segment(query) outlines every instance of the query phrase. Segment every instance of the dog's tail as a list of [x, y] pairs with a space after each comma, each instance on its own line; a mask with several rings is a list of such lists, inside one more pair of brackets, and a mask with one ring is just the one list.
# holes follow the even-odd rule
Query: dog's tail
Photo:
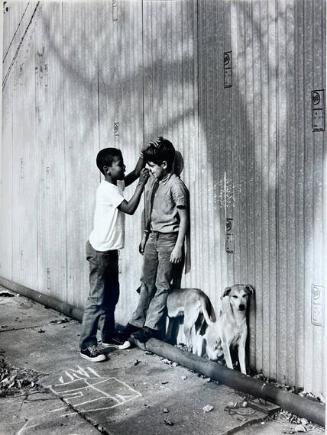
[[208, 325], [214, 323], [216, 320], [215, 312], [211, 302], [207, 295], [205, 295], [205, 296], [202, 300], [202, 309], [203, 315]]

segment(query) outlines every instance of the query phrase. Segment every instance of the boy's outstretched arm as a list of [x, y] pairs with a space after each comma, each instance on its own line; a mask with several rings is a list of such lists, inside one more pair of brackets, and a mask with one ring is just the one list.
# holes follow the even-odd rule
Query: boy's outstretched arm
[[139, 204], [140, 199], [146, 183], [149, 177], [149, 171], [146, 169], [142, 169], [140, 175], [139, 183], [137, 185], [135, 191], [133, 195], [130, 199], [129, 201], [124, 200], [118, 207], [119, 210], [124, 213], [132, 215], [136, 210]]
[[187, 208], [183, 207], [178, 207], [178, 212], [180, 220], [179, 230], [177, 240], [174, 248], [171, 254], [170, 258], [170, 262], [173, 263], [178, 263], [182, 260], [183, 250], [183, 246], [186, 233], [188, 229], [189, 223], [189, 217]]
[[124, 179], [126, 187], [133, 183], [140, 175], [141, 171], [145, 166], [145, 161], [143, 156], [143, 152], [149, 147], [149, 144], [146, 144], [142, 146], [139, 158], [133, 171], [126, 175]]

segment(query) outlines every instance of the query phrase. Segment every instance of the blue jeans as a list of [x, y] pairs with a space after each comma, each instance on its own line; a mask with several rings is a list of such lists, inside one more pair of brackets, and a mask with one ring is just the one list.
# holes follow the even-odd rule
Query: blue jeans
[[129, 323], [135, 326], [140, 327], [145, 326], [155, 330], [159, 330], [162, 319], [166, 312], [166, 303], [169, 290], [173, 275], [173, 270], [174, 266], [170, 261], [170, 255], [176, 244], [178, 233], [166, 233], [151, 232], [145, 247], [143, 269], [142, 283], [138, 305]]
[[82, 325], [82, 331], [80, 339], [80, 348], [84, 349], [91, 345], [97, 345], [97, 331], [99, 322], [101, 327], [102, 341], [107, 341], [115, 331], [115, 322], [114, 311], [119, 298], [118, 259], [118, 250], [102, 252], [94, 250], [88, 241], [86, 247], [86, 257], [89, 263], [89, 279], [90, 287], [89, 294], [84, 311]]

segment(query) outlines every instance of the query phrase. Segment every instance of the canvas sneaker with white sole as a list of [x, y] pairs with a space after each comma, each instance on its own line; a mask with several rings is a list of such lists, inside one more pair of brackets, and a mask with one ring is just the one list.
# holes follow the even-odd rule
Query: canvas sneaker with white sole
[[106, 356], [103, 352], [103, 349], [101, 349], [97, 346], [96, 345], [92, 345], [88, 347], [88, 348], [80, 350], [80, 356], [85, 359], [89, 361], [96, 362], [101, 362], [105, 360], [106, 360]]
[[128, 339], [130, 335], [131, 334], [127, 334], [125, 330], [121, 331], [115, 331], [111, 336], [102, 338], [102, 345], [105, 347], [112, 347], [117, 349], [121, 349], [121, 347]]
[[132, 346], [130, 341], [128, 340], [124, 340], [126, 341], [122, 342], [119, 344], [115, 342], [111, 342], [111, 341], [108, 343], [106, 342], [102, 342], [102, 346], [105, 348], [110, 347], [121, 350], [129, 349]]
[[124, 341], [115, 337], [111, 337], [111, 338], [103, 340], [102, 341], [102, 346], [107, 347], [111, 347], [118, 348], [118, 346], [122, 345]]

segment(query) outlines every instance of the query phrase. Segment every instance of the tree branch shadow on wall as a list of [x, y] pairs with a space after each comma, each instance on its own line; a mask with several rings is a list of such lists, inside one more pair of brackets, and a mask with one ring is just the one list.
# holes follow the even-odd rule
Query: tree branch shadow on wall
[[[280, 220], [278, 198], [282, 189], [289, 189], [287, 185], [280, 186], [278, 176], [287, 170], [287, 161], [282, 158], [287, 146], [280, 135], [281, 125], [277, 128], [277, 119], [270, 109], [277, 110], [277, 103], [286, 104], [292, 97], [289, 89], [285, 88], [284, 101], [278, 100], [277, 88], [280, 66], [265, 50], [267, 46], [267, 31], [260, 21], [253, 20], [253, 7], [258, 7], [256, 2], [236, 2], [239, 20], [237, 24], [246, 42], [235, 58], [236, 64], [252, 50], [255, 42], [261, 55], [260, 78], [263, 82], [255, 97], [261, 96], [261, 107], [256, 101], [248, 103], [247, 85], [251, 79], [253, 90], [256, 82], [248, 69], [241, 70], [233, 83], [231, 100], [218, 101], [209, 84], [216, 72], [220, 74], [222, 70], [212, 71], [212, 65], [202, 69], [201, 76], [203, 92], [196, 103], [201, 107], [206, 107], [206, 113], [199, 111], [199, 121], [204, 133], [208, 167], [213, 168], [211, 181], [218, 197], [224, 165], [233, 181], [241, 185], [240, 191], [234, 195], [236, 203], [232, 212], [235, 228], [235, 257], [229, 264], [231, 271], [229, 276], [234, 280], [253, 284], [257, 290], [256, 319], [251, 313], [251, 363], [275, 376], [277, 372], [278, 323], [281, 319], [277, 309], [281, 296], [275, 276], [279, 271], [278, 246], [278, 224]], [[85, 141], [106, 114], [99, 112], [98, 90], [101, 86], [102, 96], [109, 105], [114, 103], [112, 96], [117, 94], [117, 88], [122, 89], [122, 94], [134, 95], [135, 99], [144, 102], [144, 110], [149, 112], [152, 89], [136, 86], [155, 71], [164, 69], [166, 73], [158, 82], [154, 76], [154, 85], [164, 90], [172, 86], [183, 88], [188, 84], [180, 76], [181, 68], [194, 70], [194, 57], [183, 56], [182, 60], [166, 61], [162, 58], [153, 59], [153, 64], [144, 67], [140, 58], [135, 70], [112, 81], [113, 71], [110, 65], [102, 68], [101, 53], [108, 52], [107, 29], [104, 19], [100, 20], [101, 2], [93, 11], [97, 23], [96, 40], [86, 37], [83, 22], [73, 21], [62, 39], [48, 15], [41, 15], [50, 48], [60, 62], [63, 76], [58, 95], [64, 93], [66, 83], [74, 84], [81, 88], [89, 104], [87, 111], [91, 114], [85, 121], [81, 141]], [[195, 112], [191, 107], [184, 112], [153, 126], [153, 131], [147, 132], [149, 136], [156, 136], [158, 131], [176, 128]], [[218, 17], [222, 28], [227, 24], [223, 22], [224, 16], [220, 12], [228, 7], [227, 2], [218, 2], [207, 5], [206, 13], [211, 17]], [[217, 56], [218, 33], [206, 34], [207, 41], [206, 52]], [[225, 216], [217, 201], [214, 206], [215, 220], [219, 222], [222, 241], [225, 234]], [[225, 126], [226, 134], [222, 140], [220, 135], [223, 112], [226, 108], [230, 111], [229, 124]], [[124, 46], [110, 46], [107, 59], [120, 57]], [[74, 41], [79, 41], [78, 34], [82, 34], [79, 56], [74, 56]], [[262, 256], [261, 264], [256, 263], [257, 240], [260, 240]], [[194, 8], [185, 8], [186, 19], [193, 20]], [[284, 125], [289, 126], [295, 120], [286, 112]], [[215, 267], [220, 258], [210, 259], [209, 267]], [[223, 53], [219, 52], [218, 66], [222, 68]], [[85, 75], [85, 58], [92, 67]], [[121, 111], [127, 110], [128, 102], [121, 101]], [[225, 39], [225, 48], [230, 49], [234, 43]], [[252, 66], [260, 59], [252, 52]], [[121, 14], [120, 26], [129, 25]], [[183, 33], [184, 43], [194, 37]], [[237, 135], [233, 130], [235, 115], [237, 119]], [[223, 289], [216, 292], [216, 304]], [[220, 255], [224, 255], [224, 246], [219, 246]], [[258, 117], [257, 110], [267, 111]], [[220, 143], [219, 147], [208, 146], [212, 143]], [[253, 32], [251, 38], [246, 39], [249, 31]], [[269, 309], [265, 304], [269, 294]], [[283, 20], [283, 16], [279, 11], [279, 20]], [[269, 234], [265, 234], [268, 222]], [[258, 126], [261, 130], [261, 136], [257, 131]], [[263, 94], [269, 101], [263, 101]], [[259, 331], [265, 324], [265, 331]], [[265, 336], [271, 336], [268, 343]], [[255, 345], [262, 348], [255, 351]], [[202, 57], [197, 51], [195, 56]], [[305, 334], [302, 325], [301, 334]], [[278, 160], [274, 162], [274, 154]], [[85, 5], [86, 10], [91, 5]], [[296, 294], [294, 287], [291, 291]], [[170, 28], [167, 32], [175, 30]]]

